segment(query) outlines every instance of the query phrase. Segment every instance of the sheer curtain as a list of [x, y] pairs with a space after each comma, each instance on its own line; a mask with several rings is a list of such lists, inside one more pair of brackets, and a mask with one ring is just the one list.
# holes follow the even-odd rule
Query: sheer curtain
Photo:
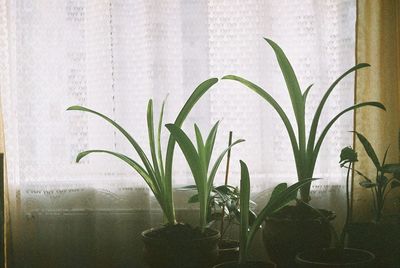
[[[30, 262], [34, 267], [122, 267], [127, 263], [140, 263], [140, 230], [162, 223], [159, 209], [141, 179], [123, 163], [109, 156], [93, 155], [76, 164], [74, 160], [77, 153], [86, 149], [110, 149], [136, 157], [126, 140], [107, 123], [91, 115], [64, 110], [71, 105], [83, 105], [106, 114], [120, 123], [147, 149], [146, 116], [147, 99], [153, 98], [157, 112], [168, 93], [165, 122], [172, 122], [185, 101], [197, 85], [205, 79], [231, 74], [240, 75], [264, 87], [288, 110], [291, 106], [284, 82], [272, 50], [262, 37], [273, 39], [283, 48], [293, 65], [303, 89], [314, 82], [308, 101], [307, 115], [310, 119], [322, 94], [334, 79], [354, 65], [354, 50], [355, 0], [335, 0], [321, 1], [301, 0], [259, 1], [255, 0], [183, 1], [148, 1], [126, 0], [97, 1], [69, 0], [52, 1], [0, 0], [0, 85], [3, 108], [9, 190], [12, 207], [11, 213], [13, 258], [16, 268]], [[290, 144], [283, 125], [273, 110], [257, 96], [242, 86], [232, 82], [221, 81], [202, 98], [185, 123], [184, 128], [192, 134], [194, 121], [206, 132], [218, 120], [222, 120], [215, 150], [220, 151], [227, 143], [229, 129], [238, 138], [245, 138], [246, 142], [233, 150], [230, 181], [237, 185], [239, 178], [238, 159], [244, 159], [250, 167], [254, 196], [261, 204], [266, 197], [261, 192], [282, 181], [295, 182], [295, 172]], [[328, 136], [322, 149], [315, 175], [324, 179], [313, 187], [313, 199], [317, 204], [333, 209], [332, 202], [340, 208], [343, 174], [338, 165], [340, 148], [351, 144], [352, 116], [348, 115], [339, 121]], [[324, 111], [321, 125], [339, 111], [353, 103], [353, 77], [341, 82]], [[178, 148], [174, 164], [174, 183], [176, 187], [194, 182]], [[187, 193], [178, 191], [175, 196], [179, 219], [196, 224], [194, 213], [186, 203]], [[223, 183], [222, 167], [215, 183]], [[164, 131], [163, 138], [165, 142], [168, 132]]]

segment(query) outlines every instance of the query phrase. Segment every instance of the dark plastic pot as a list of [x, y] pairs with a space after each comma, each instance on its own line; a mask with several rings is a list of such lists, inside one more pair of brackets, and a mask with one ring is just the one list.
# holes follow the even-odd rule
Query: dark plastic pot
[[144, 259], [150, 268], [205, 268], [212, 267], [216, 262], [218, 255], [218, 245], [220, 234], [218, 231], [207, 228], [205, 232], [211, 234], [208, 236], [203, 238], [189, 239], [184, 240], [180, 239], [175, 239], [169, 240], [156, 238], [155, 239], [151, 232], [156, 232], [160, 229], [165, 227], [161, 227], [159, 228], [150, 229], [142, 232], [142, 239], [144, 243]]
[[351, 223], [348, 229], [348, 243], [349, 247], [364, 249], [370, 251], [376, 255], [376, 267], [400, 267], [400, 223], [393, 221], [389, 222], [375, 223]]
[[241, 265], [238, 264], [237, 261], [233, 261], [231, 262], [226, 262], [215, 266], [212, 268], [276, 268], [276, 266], [275, 264], [270, 262], [252, 261], [246, 263]]
[[299, 268], [372, 268], [377, 267], [374, 265], [375, 257], [371, 252], [365, 250], [350, 248], [346, 248], [342, 251], [334, 248], [328, 248], [330, 249], [310, 250], [297, 254], [296, 258], [296, 262]]
[[239, 255], [239, 241], [237, 240], [224, 239], [219, 242], [219, 251], [218, 249], [219, 254], [217, 262], [217, 264], [223, 263], [227, 262], [238, 261]]
[[[278, 217], [270, 217], [266, 219], [263, 228], [263, 240], [267, 253], [271, 260], [277, 264], [281, 268], [292, 268], [296, 266], [294, 260], [297, 253], [310, 249], [320, 249], [329, 247], [331, 240], [331, 230], [329, 225], [330, 224], [320, 218], [298, 219], [286, 218], [281, 215]], [[324, 210], [320, 210], [320, 212], [325, 214], [330, 220], [334, 218], [334, 213]], [[293, 210], [297, 209], [296, 206], [291, 206], [287, 208]]]

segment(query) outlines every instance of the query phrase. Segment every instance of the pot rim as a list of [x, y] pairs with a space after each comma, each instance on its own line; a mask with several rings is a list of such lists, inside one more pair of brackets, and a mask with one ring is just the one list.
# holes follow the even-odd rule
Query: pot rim
[[[164, 226], [161, 226], [157, 227], [153, 227], [149, 229], [145, 230], [141, 232], [141, 235], [144, 240], [153, 241], [159, 241], [164, 240], [166, 239], [157, 238], [148, 236], [149, 233], [156, 231], [160, 229], [165, 228]], [[215, 234], [211, 235], [201, 238], [188, 239], [187, 241], [200, 241], [215, 240], [220, 238], [220, 232], [214, 229], [208, 227], [205, 229], [211, 230], [215, 232]]]
[[[298, 264], [301, 260], [301, 263], [305, 264], [322, 265], [329, 265], [329, 267], [336, 266], [340, 267], [343, 266], [343, 263], [336, 263], [324, 262], [306, 260], [300, 256], [311, 251], [311, 250], [307, 250], [296, 254], [295, 260]], [[345, 251], [356, 252], [364, 253], [368, 258], [364, 260], [355, 261], [351, 261], [344, 263], [349, 265], [362, 264], [367, 263], [372, 261], [375, 259], [375, 255], [371, 252], [366, 250], [355, 248], [344, 248]], [[327, 250], [332, 251], [337, 249], [333, 248], [326, 248], [324, 249], [320, 249], [317, 251]], [[312, 250], [314, 253], [315, 251], [316, 250]]]

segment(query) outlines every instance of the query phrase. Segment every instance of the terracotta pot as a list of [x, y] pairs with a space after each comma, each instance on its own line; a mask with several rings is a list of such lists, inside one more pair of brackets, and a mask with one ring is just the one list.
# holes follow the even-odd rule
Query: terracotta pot
[[[263, 227], [263, 240], [267, 253], [271, 260], [277, 264], [279, 268], [292, 268], [296, 266], [294, 260], [297, 253], [310, 249], [318, 249], [330, 247], [331, 237], [331, 231], [329, 223], [323, 220], [319, 217], [307, 218], [289, 218], [283, 216], [286, 211], [282, 211], [281, 214], [274, 217], [267, 218]], [[320, 210], [320, 212], [326, 214], [329, 220], [334, 219], [334, 213], [324, 210]], [[296, 210], [298, 206], [287, 206], [286, 210]]]
[[150, 268], [203, 268], [212, 267], [216, 262], [218, 255], [218, 245], [220, 234], [218, 231], [208, 228], [207, 228], [205, 232], [208, 236], [202, 238], [180, 239], [172, 237], [171, 239], [162, 239], [154, 236], [154, 233], [165, 227], [160, 227], [147, 230], [142, 233], [142, 239], [144, 243], [144, 259]]
[[346, 248], [342, 251], [334, 248], [328, 248], [330, 249], [310, 250], [297, 254], [296, 259], [297, 267], [302, 268], [371, 268], [378, 267], [374, 265], [375, 257], [371, 252], [365, 250], [350, 248]]
[[230, 262], [226, 262], [215, 266], [212, 268], [276, 268], [276, 266], [274, 263], [268, 262], [254, 261], [248, 262], [244, 264], [240, 265], [236, 262], [238, 261], [234, 261]]

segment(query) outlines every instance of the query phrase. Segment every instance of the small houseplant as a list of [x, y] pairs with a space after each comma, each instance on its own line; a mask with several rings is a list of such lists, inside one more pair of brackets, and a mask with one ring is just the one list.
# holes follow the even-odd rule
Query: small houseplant
[[[78, 162], [83, 158], [92, 153], [103, 153], [111, 155], [118, 158], [126, 163], [143, 178], [153, 193], [161, 208], [164, 216], [164, 226], [148, 230], [142, 233], [143, 240], [145, 244], [144, 253], [145, 258], [151, 267], [157, 268], [158, 267], [204, 267], [201, 262], [192, 266], [184, 262], [187, 260], [203, 259], [203, 261], [212, 263], [217, 256], [217, 246], [219, 235], [217, 231], [206, 229], [201, 232], [184, 224], [178, 223], [175, 216], [175, 212], [173, 200], [172, 177], [172, 167], [175, 144], [175, 139], [170, 136], [168, 141], [167, 150], [164, 159], [161, 149], [161, 135], [164, 105], [164, 102], [161, 109], [157, 130], [157, 138], [154, 125], [152, 100], [149, 100], [147, 108], [147, 122], [149, 141], [151, 156], [147, 156], [142, 148], [130, 134], [121, 126], [116, 122], [105, 115], [93, 110], [80, 106], [71, 106], [67, 110], [88, 112], [102, 118], [113, 126], [125, 136], [141, 160], [142, 164], [131, 158], [123, 154], [107, 150], [89, 150], [81, 152], [77, 155], [76, 161]], [[181, 126], [189, 113], [197, 102], [219, 79], [212, 78], [203, 82], [197, 87], [183, 106], [174, 122], [176, 126]], [[197, 243], [196, 247], [192, 246]]]
[[286, 183], [278, 184], [274, 189], [268, 202], [255, 219], [251, 225], [249, 219], [250, 195], [250, 181], [249, 172], [246, 164], [242, 161], [240, 161], [241, 169], [240, 196], [240, 237], [239, 260], [237, 261], [228, 262], [217, 265], [213, 268], [273, 268], [277, 266], [273, 263], [269, 262], [270, 263], [249, 260], [249, 251], [256, 233], [259, 229], [264, 219], [287, 204], [289, 202], [296, 199], [298, 190], [299, 189], [306, 184], [311, 182], [313, 179], [308, 179], [300, 181], [288, 187]]
[[[235, 75], [226, 75], [221, 79], [237, 81], [256, 93], [271, 105], [280, 117], [286, 129], [291, 143], [298, 179], [300, 181], [313, 177], [315, 165], [323, 142], [331, 127], [341, 116], [350, 111], [369, 106], [386, 110], [380, 102], [364, 102], [353, 105], [345, 109], [332, 118], [317, 137], [320, 118], [326, 102], [338, 83], [345, 77], [359, 69], [370, 66], [363, 62], [349, 69], [336, 79], [326, 91], [316, 109], [309, 131], [307, 136], [305, 112], [307, 97], [312, 85], [309, 86], [302, 92], [293, 68], [282, 49], [274, 41], [264, 38], [274, 51], [286, 84], [295, 117], [295, 122], [290, 122], [289, 118], [279, 103], [265, 90], [250, 81]], [[298, 201], [298, 205], [293, 207], [289, 206], [279, 211], [279, 213], [267, 219], [263, 233], [264, 243], [271, 258], [279, 265], [283, 267], [294, 267], [292, 260], [297, 252], [310, 248], [318, 248], [330, 246], [330, 228], [317, 214], [303, 204], [310, 201], [310, 184], [300, 190], [302, 203]], [[325, 217], [334, 218], [333, 214], [327, 211], [322, 211]], [[295, 132], [294, 123], [298, 127]]]
[[365, 250], [345, 247], [345, 241], [350, 219], [351, 210], [350, 187], [351, 183], [350, 178], [352, 168], [355, 162], [358, 161], [356, 152], [351, 147], [347, 147], [342, 149], [340, 156], [340, 166], [347, 169], [346, 184], [346, 216], [344, 225], [341, 232], [340, 237], [338, 237], [333, 227], [331, 228], [335, 234], [335, 247], [330, 248], [306, 250], [297, 254], [296, 259], [299, 268], [322, 268], [326, 267], [349, 268], [370, 268], [374, 267], [375, 256], [370, 252]]
[[361, 248], [369, 250], [376, 255], [377, 267], [396, 267], [400, 262], [400, 225], [396, 218], [389, 217], [383, 213], [388, 193], [400, 186], [400, 163], [395, 163], [387, 164], [386, 158], [389, 148], [388, 146], [381, 160], [380, 160], [369, 140], [362, 134], [358, 132], [354, 132], [361, 144], [365, 152], [375, 167], [375, 171], [371, 174], [354, 169], [355, 173], [361, 180], [359, 184], [364, 188], [371, 191], [372, 203], [373, 220], [369, 222], [351, 222], [348, 230], [349, 238], [348, 240], [349, 246]]

